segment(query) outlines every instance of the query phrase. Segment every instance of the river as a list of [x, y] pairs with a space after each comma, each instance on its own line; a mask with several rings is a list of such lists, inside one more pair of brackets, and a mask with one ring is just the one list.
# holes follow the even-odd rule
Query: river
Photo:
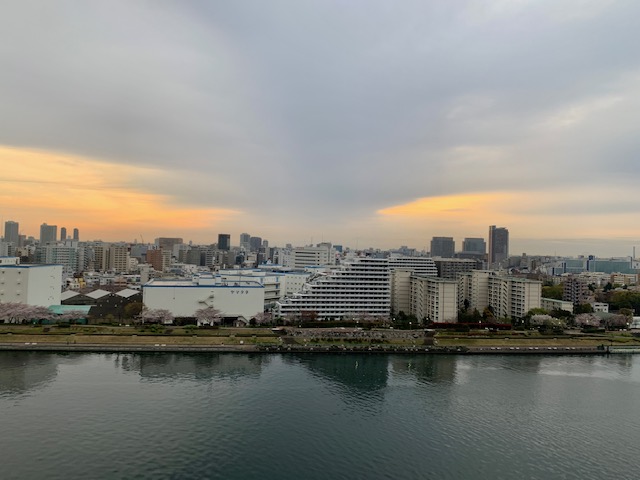
[[1, 478], [6, 479], [328, 479], [569, 479], [638, 478], [640, 439], [640, 355], [587, 356], [479, 356], [279, 354], [62, 354], [35, 352], [0, 352], [0, 426]]

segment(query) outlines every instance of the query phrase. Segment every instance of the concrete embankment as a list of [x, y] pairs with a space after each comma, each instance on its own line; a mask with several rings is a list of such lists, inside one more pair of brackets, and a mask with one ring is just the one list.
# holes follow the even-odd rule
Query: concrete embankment
[[[163, 344], [65, 344], [28, 342], [30, 343], [0, 343], [0, 351], [32, 351], [65, 352], [120, 353], [142, 353], [146, 352], [169, 353], [307, 353], [330, 354], [433, 354], [494, 355], [605, 355], [609, 353], [609, 348], [585, 347], [509, 347], [403, 346], [384, 345], [374, 346], [312, 345], [185, 345]], [[636, 351], [613, 351], [610, 353], [640, 353]]]

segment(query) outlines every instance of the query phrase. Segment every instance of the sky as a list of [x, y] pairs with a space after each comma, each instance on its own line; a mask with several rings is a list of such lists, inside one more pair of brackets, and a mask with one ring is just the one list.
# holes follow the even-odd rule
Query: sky
[[242, 232], [269, 239], [271, 245], [330, 242], [355, 247], [393, 248], [402, 245], [428, 250], [432, 236], [452, 236], [460, 250], [463, 237], [487, 237], [489, 224], [510, 229], [510, 253], [628, 255], [640, 241], [640, 211], [635, 195], [640, 181], [640, 57], [639, 1], [605, 0], [404, 0], [400, 2], [365, 0], [112, 1], [107, 2], [0, 0], [0, 217], [20, 222], [21, 233], [38, 237], [41, 222], [80, 229], [82, 239], [149, 241], [161, 236], [178, 236], [196, 243], [216, 243], [218, 233], [230, 233], [236, 245]]

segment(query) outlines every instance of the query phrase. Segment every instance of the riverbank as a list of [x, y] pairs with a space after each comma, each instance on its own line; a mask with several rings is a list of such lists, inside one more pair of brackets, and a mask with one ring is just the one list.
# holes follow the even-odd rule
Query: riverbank
[[506, 355], [605, 355], [611, 353], [640, 353], [640, 347], [634, 350], [621, 347], [600, 346], [596, 347], [512, 347], [414, 346], [382, 345], [376, 346], [346, 345], [298, 345], [294, 344], [270, 345], [226, 345], [222, 344], [212, 345], [177, 344], [165, 343], [152, 344], [148, 343], [79, 343], [35, 342], [13, 343], [2, 342], [0, 346], [0, 351], [84, 352], [101, 353], [260, 353], [289, 353], [344, 354], [356, 353], [361, 354], [442, 354], [483, 355], [491, 354]]
[[497, 333], [480, 331], [465, 333], [412, 330], [312, 329], [294, 328], [290, 327], [273, 331], [268, 328], [231, 328], [197, 329], [193, 327], [127, 326], [87, 326], [55, 327], [4, 325], [0, 327], [0, 350], [11, 351], [25, 350], [32, 351], [109, 352], [113, 353], [136, 352], [177, 352], [202, 353], [219, 352], [252, 353], [347, 353], [454, 354], [598, 355], [617, 352], [640, 353], [640, 339], [626, 332], [613, 332], [594, 334], [575, 332], [554, 336], [543, 335], [533, 331], [513, 331]]

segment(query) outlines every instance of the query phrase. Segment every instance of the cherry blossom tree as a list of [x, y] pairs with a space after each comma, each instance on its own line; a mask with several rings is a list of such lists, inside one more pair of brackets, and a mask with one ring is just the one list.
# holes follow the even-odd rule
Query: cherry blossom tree
[[208, 325], [210, 326], [220, 324], [222, 317], [221, 312], [217, 309], [211, 306], [203, 308], [196, 311], [194, 315], [197, 321], [197, 325], [200, 326]]
[[6, 303], [0, 303], [0, 320], [4, 323], [23, 323], [36, 320], [38, 321], [45, 320], [49, 320], [52, 316], [52, 314], [47, 307], [29, 305], [21, 303], [11, 302]]
[[601, 318], [591, 313], [583, 313], [575, 316], [575, 325], [583, 327], [599, 327], [601, 323]]
[[143, 323], [148, 323], [169, 324], [173, 323], [174, 319], [173, 314], [169, 310], [163, 309], [148, 309], [144, 308], [141, 314], [141, 319]]
[[67, 322], [71, 324], [77, 323], [78, 321], [86, 318], [87, 314], [82, 311], [76, 310], [72, 310], [64, 313], [55, 318], [59, 321]]
[[255, 321], [255, 324], [258, 325], [270, 324], [272, 321], [272, 314], [267, 312], [258, 312], [252, 317]]

